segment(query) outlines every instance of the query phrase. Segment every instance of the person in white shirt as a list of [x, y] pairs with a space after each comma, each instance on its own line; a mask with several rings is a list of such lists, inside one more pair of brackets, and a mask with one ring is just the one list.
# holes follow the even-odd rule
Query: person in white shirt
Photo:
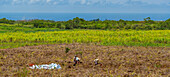
[[99, 63], [98, 64], [99, 60], [100, 59], [95, 59], [94, 61], [95, 65], [98, 65]]
[[80, 57], [79, 59], [76, 55], [73, 59], [74, 61], [74, 65], [72, 66], [74, 66], [78, 63], [80, 62]]

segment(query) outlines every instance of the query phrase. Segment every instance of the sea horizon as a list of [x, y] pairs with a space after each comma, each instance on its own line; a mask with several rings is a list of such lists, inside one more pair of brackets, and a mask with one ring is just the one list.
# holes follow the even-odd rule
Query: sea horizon
[[106, 20], [115, 20], [117, 21], [121, 19], [124, 20], [133, 21], [131, 20], [139, 21], [143, 21], [145, 17], [146, 18], [149, 17], [152, 19], [150, 20], [159, 21], [164, 21], [170, 18], [170, 13], [43, 13], [45, 12], [37, 13], [20, 13], [22, 12], [14, 13], [2, 13], [4, 12], [0, 13], [0, 19], [2, 18], [6, 18], [12, 20], [28, 20], [39, 19], [46, 20], [63, 21], [67, 21], [76, 17], [82, 18], [86, 20], [89, 20], [98, 19], [98, 18], [103, 21]]

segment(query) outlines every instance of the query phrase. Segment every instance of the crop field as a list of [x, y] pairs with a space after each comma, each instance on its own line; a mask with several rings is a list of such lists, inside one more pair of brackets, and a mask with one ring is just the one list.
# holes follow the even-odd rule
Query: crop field
[[[8, 76], [21, 77], [29, 76], [36, 77], [77, 77], [75, 76], [82, 77], [135, 77], [169, 77], [170, 75], [170, 48], [168, 47], [140, 47], [118, 46], [106, 46], [90, 44], [80, 44], [77, 43], [73, 44], [58, 44], [48, 45], [28, 46], [10, 49], [1, 49], [0, 52], [0, 76], [3, 77], [10, 77]], [[45, 64], [49, 64], [52, 63], [56, 63], [61, 65], [62, 69], [57, 70], [57, 69], [50, 70], [36, 69], [30, 69], [28, 65], [31, 64], [38, 64], [36, 65]], [[74, 55], [77, 55], [80, 59], [81, 63], [76, 66], [73, 66], [73, 59]], [[98, 58], [100, 63], [103, 65], [98, 65], [95, 66], [93, 60], [97, 58]], [[65, 53], [67, 47], [71, 50], [67, 53]]]
[[14, 48], [24, 46], [42, 45], [45, 44], [63, 44], [80, 43], [84, 43], [88, 44], [92, 43], [97, 45], [101, 45], [118, 46], [154, 46], [169, 47], [170, 45], [170, 30], [150, 30], [146, 31], [142, 30], [141, 31], [131, 30], [110, 31], [104, 30], [66, 30], [64, 31], [60, 31], [42, 32], [43, 31], [35, 32], [29, 32], [27, 33], [22, 31], [18, 32], [10, 32], [0, 33], [0, 48], [3, 49], [10, 48]]
[[[77, 76], [88, 77], [148, 77], [169, 77], [170, 75], [170, 30], [138, 30], [140, 31], [134, 30], [117, 30], [113, 31], [109, 30], [81, 30], [77, 29], [73, 30], [65, 30], [49, 29], [49, 31], [42, 31], [46, 29], [39, 29], [27, 30], [19, 31], [17, 27], [15, 27], [15, 30], [11, 30], [5, 29], [0, 34], [0, 76], [3, 77], [27, 77], [25, 76], [32, 77], [73, 77]], [[61, 65], [62, 69], [57, 70], [57, 69], [46, 70], [44, 69], [30, 69], [28, 64], [34, 64], [38, 65], [45, 64], [50, 64], [52, 63], [56, 63]], [[76, 54], [79, 57], [82, 63], [81, 63], [73, 67], [73, 58]], [[98, 57], [100, 65], [95, 65], [93, 61]], [[66, 49], [71, 49], [67, 54]]]

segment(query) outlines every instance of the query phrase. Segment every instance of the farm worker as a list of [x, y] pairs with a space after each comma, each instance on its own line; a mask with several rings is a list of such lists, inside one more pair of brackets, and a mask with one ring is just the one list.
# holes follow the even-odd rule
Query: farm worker
[[80, 57], [79, 59], [76, 55], [73, 60], [74, 60], [74, 66], [78, 63], [80, 62]]
[[96, 66], [97, 64], [98, 66], [99, 62], [98, 64], [99, 60], [100, 59], [95, 59], [94, 61]]

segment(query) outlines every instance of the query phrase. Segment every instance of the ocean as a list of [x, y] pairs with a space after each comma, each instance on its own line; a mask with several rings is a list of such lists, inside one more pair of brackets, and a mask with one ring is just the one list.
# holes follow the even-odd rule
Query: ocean
[[0, 18], [5, 18], [13, 20], [24, 20], [39, 19], [47, 20], [62, 21], [66, 21], [72, 19], [76, 17], [82, 18], [86, 20], [89, 20], [98, 19], [98, 18], [103, 21], [104, 20], [118, 20], [122, 19], [124, 20], [128, 20], [143, 21], [145, 17], [146, 18], [149, 17], [153, 20], [158, 21], [164, 21], [170, 18], [170, 14], [166, 13], [159, 13], [161, 14], [157, 13], [0, 13]]

